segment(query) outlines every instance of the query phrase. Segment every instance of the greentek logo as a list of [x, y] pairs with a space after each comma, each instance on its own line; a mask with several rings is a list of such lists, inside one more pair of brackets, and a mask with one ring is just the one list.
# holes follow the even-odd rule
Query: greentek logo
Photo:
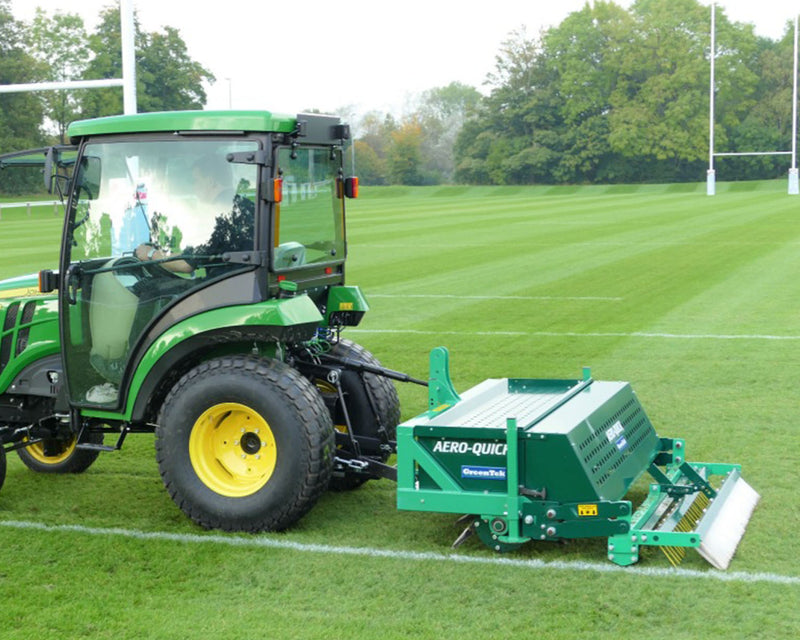
[[506, 469], [498, 467], [474, 466], [469, 466], [465, 465], [461, 467], [461, 477], [464, 478], [480, 479], [495, 480], [506, 480]]
[[438, 440], [433, 448], [433, 453], [447, 453], [470, 454], [478, 457], [488, 455], [501, 456], [505, 456], [507, 452], [507, 444], [499, 442], [482, 442], [456, 441]]

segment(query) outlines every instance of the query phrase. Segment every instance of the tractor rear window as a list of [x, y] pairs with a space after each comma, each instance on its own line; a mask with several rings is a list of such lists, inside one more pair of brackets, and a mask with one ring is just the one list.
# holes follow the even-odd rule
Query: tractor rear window
[[277, 207], [277, 226], [275, 236], [274, 267], [278, 270], [295, 268], [310, 264], [344, 260], [343, 200], [337, 197], [337, 183], [340, 163], [339, 152], [328, 148], [286, 148], [279, 150], [278, 167], [283, 181], [283, 194], [281, 203]]

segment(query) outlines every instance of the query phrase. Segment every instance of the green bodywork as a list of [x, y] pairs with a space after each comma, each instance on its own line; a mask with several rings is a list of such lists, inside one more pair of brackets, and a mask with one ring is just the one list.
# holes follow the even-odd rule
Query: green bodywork
[[59, 354], [58, 304], [55, 296], [44, 296], [38, 292], [38, 276], [34, 274], [0, 281], [0, 394], [11, 389], [18, 377], [31, 365], [43, 358]]

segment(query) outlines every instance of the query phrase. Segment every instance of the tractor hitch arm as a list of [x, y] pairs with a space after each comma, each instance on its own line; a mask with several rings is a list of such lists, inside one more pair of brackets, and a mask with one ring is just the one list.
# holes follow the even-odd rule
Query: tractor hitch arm
[[415, 378], [404, 373], [369, 364], [350, 358], [343, 358], [324, 353], [319, 355], [320, 358], [341, 366], [346, 369], [366, 373], [370, 373], [401, 382], [407, 382], [428, 387], [428, 382]]

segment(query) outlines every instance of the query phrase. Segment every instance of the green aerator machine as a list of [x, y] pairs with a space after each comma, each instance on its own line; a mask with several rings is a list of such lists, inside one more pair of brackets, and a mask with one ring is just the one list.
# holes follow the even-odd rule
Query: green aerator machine
[[[659, 546], [674, 566], [681, 561], [691, 546], [717, 569], [727, 569], [760, 496], [742, 478], [738, 464], [700, 463], [686, 461], [684, 440], [659, 437], [629, 383], [594, 381], [586, 368], [581, 380], [489, 379], [459, 395], [450, 381], [448, 351], [440, 346], [430, 353], [429, 410], [397, 426], [398, 509], [464, 514], [465, 528], [454, 547], [474, 533], [493, 550], [509, 551], [531, 540], [553, 541], [574, 538], [607, 537], [609, 561], [624, 566], [638, 562], [641, 546]], [[646, 473], [652, 480], [646, 499], [636, 507], [626, 496], [633, 484]]]

